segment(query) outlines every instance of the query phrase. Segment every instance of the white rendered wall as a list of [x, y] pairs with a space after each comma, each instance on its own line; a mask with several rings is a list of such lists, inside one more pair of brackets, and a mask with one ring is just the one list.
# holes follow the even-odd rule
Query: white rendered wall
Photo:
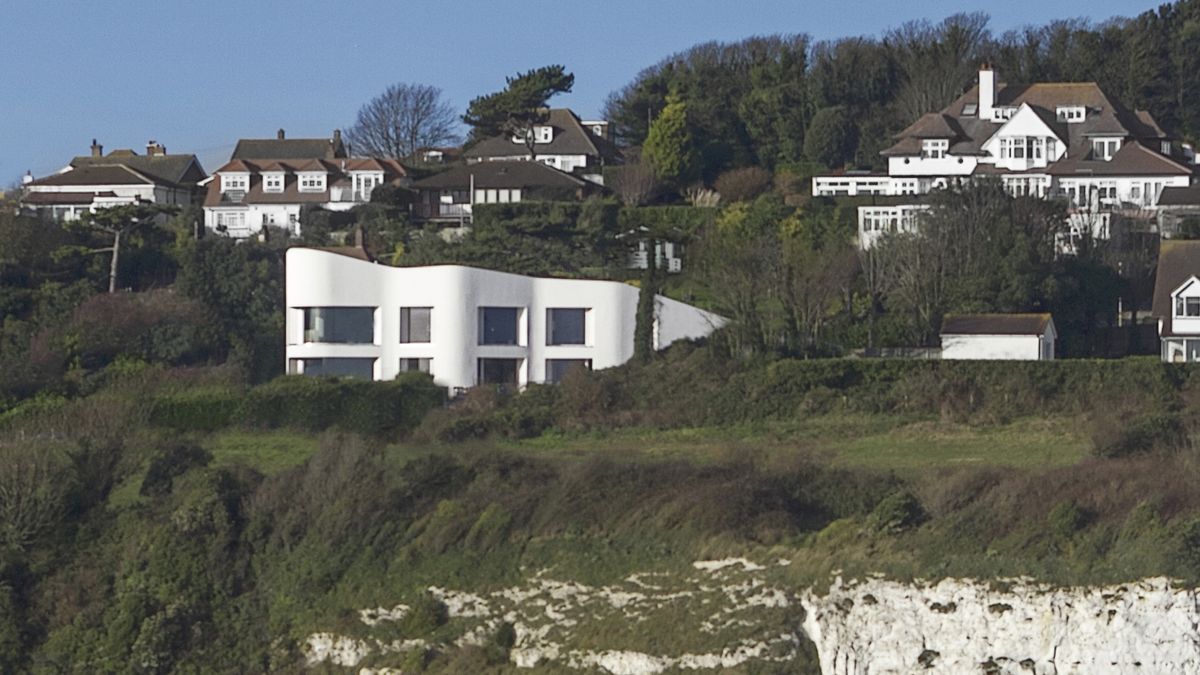
[[[591, 359], [594, 370], [620, 365], [632, 357], [635, 319], [639, 290], [624, 283], [608, 281], [537, 278], [453, 265], [401, 268], [380, 265], [333, 253], [295, 247], [286, 253], [286, 358], [368, 357], [377, 359], [375, 377], [390, 380], [398, 374], [400, 358], [431, 358], [434, 381], [449, 387], [475, 386], [478, 358], [524, 358], [520, 383], [546, 381], [545, 359]], [[303, 343], [303, 307], [377, 307], [375, 345]], [[703, 337], [724, 322], [721, 317], [661, 296], [657, 302], [656, 347], [663, 348], [676, 340]], [[524, 311], [518, 345], [478, 345], [478, 311], [479, 307], [520, 307]], [[588, 308], [586, 345], [547, 346], [546, 313], [547, 308]], [[400, 307], [432, 307], [430, 343], [402, 344], [399, 340]]]
[[1041, 360], [1042, 354], [1041, 342], [1043, 338], [1035, 335], [943, 335], [941, 339], [942, 353], [940, 358], [948, 360]]
[[889, 175], [894, 176], [969, 176], [974, 172], [978, 162], [978, 158], [974, 156], [960, 156], [948, 155], [941, 158], [923, 158], [919, 156], [897, 157], [889, 157]]

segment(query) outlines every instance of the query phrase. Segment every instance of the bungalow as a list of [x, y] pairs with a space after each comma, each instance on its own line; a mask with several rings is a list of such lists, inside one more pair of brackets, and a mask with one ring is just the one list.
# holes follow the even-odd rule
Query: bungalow
[[198, 186], [207, 176], [194, 154], [168, 154], [164, 146], [154, 141], [148, 142], [144, 156], [130, 149], [113, 150], [105, 156], [102, 146], [93, 138], [90, 155], [76, 157], [58, 173], [39, 179], [27, 176], [22, 187], [21, 208], [58, 220], [75, 220], [85, 213], [113, 206], [144, 203], [185, 206], [194, 203], [198, 194]]
[[1157, 317], [1161, 346], [1162, 361], [1175, 363], [1200, 361], [1200, 241], [1165, 240], [1160, 243], [1151, 316]]
[[[325, 250], [292, 247], [286, 254], [286, 365], [290, 374], [352, 376], [383, 381], [409, 371], [429, 372], [438, 384], [453, 388], [556, 382], [573, 368], [599, 369], [619, 365], [632, 358], [639, 289], [616, 281], [538, 278], [455, 265], [400, 268], [374, 264], [355, 249]], [[661, 349], [676, 341], [703, 337], [724, 323], [724, 318], [660, 295], [655, 305], [654, 346]]]
[[969, 314], [947, 315], [943, 320], [941, 332], [941, 358], [949, 360], [1054, 360], [1055, 354], [1056, 330], [1050, 313], [1033, 313], [1029, 314]]
[[418, 192], [413, 207], [414, 218], [419, 220], [464, 223], [470, 220], [472, 206], [476, 204], [513, 203], [535, 199], [582, 199], [601, 190], [598, 185], [538, 162], [506, 162], [496, 161], [460, 165], [411, 184], [411, 188]]

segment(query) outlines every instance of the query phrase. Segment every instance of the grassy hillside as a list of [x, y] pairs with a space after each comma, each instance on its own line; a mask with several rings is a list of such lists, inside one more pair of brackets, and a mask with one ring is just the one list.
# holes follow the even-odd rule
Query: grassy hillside
[[[819, 361], [716, 366], [704, 350], [684, 349], [651, 366], [596, 373], [510, 398], [479, 394], [443, 410], [418, 379], [389, 385], [288, 380], [242, 391], [214, 371], [125, 370], [82, 399], [40, 399], [4, 414], [0, 502], [6, 514], [0, 575], [0, 667], [9, 672], [243, 672], [295, 670], [311, 657], [314, 633], [401, 648], [372, 652], [359, 664], [441, 672], [506, 672], [511, 649], [536, 632], [581, 655], [621, 650], [676, 658], [758, 643], [763, 653], [727, 672], [814, 673], [810, 647], [766, 640], [796, 629], [799, 607], [769, 602], [770, 595], [828, 583], [835, 571], [852, 576], [877, 572], [900, 578], [962, 575], [994, 579], [1027, 575], [1062, 584], [1116, 581], [1162, 574], [1194, 581], [1200, 576], [1200, 516], [1190, 371], [1148, 361], [1017, 366]], [[708, 571], [696, 562], [743, 558], [760, 571], [753, 581], [731, 569]], [[365, 624], [362, 609], [408, 606], [401, 618]], [[463, 594], [487, 600], [491, 619], [462, 614]], [[562, 672], [567, 655], [534, 671]]]

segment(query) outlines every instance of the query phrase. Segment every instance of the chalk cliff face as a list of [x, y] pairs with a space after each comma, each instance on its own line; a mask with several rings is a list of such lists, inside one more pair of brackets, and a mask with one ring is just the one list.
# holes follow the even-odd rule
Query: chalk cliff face
[[802, 592], [801, 602], [806, 611], [803, 629], [816, 646], [823, 675], [961, 674], [968, 673], [1039, 675], [1143, 673], [1156, 675], [1200, 673], [1200, 600], [1195, 590], [1176, 589], [1167, 579], [1151, 579], [1109, 587], [1057, 589], [1021, 581], [993, 585], [967, 580], [945, 580], [929, 586], [882, 580], [844, 583], [839, 579], [826, 593]]
[[[1055, 588], [1023, 580], [992, 582], [948, 579], [935, 583], [905, 583], [878, 578], [847, 582], [837, 579], [828, 589], [791, 590], [776, 573], [787, 567], [787, 560], [758, 563], [740, 558], [696, 562], [686, 573], [639, 573], [611, 586], [590, 586], [538, 573], [521, 585], [479, 594], [434, 587], [427, 590], [444, 604], [455, 637], [440, 645], [389, 632], [410, 610], [404, 605], [360, 610], [361, 629], [353, 636], [325, 632], [310, 634], [304, 646], [309, 665], [332, 664], [366, 675], [392, 674], [411, 650], [484, 644], [503, 621], [513, 626], [516, 640], [509, 659], [520, 668], [544, 666], [617, 675], [652, 675], [669, 671], [717, 672], [747, 664], [787, 663], [801, 672], [813, 671], [818, 661], [822, 675], [1097, 675], [1138, 673], [1164, 675], [1200, 673], [1200, 594], [1160, 578], [1107, 587]], [[362, 668], [368, 656], [383, 668]]]

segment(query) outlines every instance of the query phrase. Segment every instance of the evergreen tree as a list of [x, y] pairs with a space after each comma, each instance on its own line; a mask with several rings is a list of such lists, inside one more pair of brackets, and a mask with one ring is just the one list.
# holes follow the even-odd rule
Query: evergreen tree
[[574, 75], [566, 72], [563, 65], [552, 65], [528, 71], [506, 79], [506, 88], [498, 92], [478, 97], [471, 101], [463, 118], [464, 122], [472, 127], [472, 137], [476, 140], [500, 134], [513, 135], [524, 139], [531, 157], [536, 159], [534, 128], [548, 119], [549, 111], [546, 106], [549, 99], [555, 95], [570, 92], [574, 82]]
[[698, 177], [700, 166], [700, 156], [689, 125], [687, 107], [679, 98], [673, 96], [668, 98], [667, 105], [651, 125], [643, 150], [643, 158], [650, 163], [657, 177], [664, 182], [683, 188]]

